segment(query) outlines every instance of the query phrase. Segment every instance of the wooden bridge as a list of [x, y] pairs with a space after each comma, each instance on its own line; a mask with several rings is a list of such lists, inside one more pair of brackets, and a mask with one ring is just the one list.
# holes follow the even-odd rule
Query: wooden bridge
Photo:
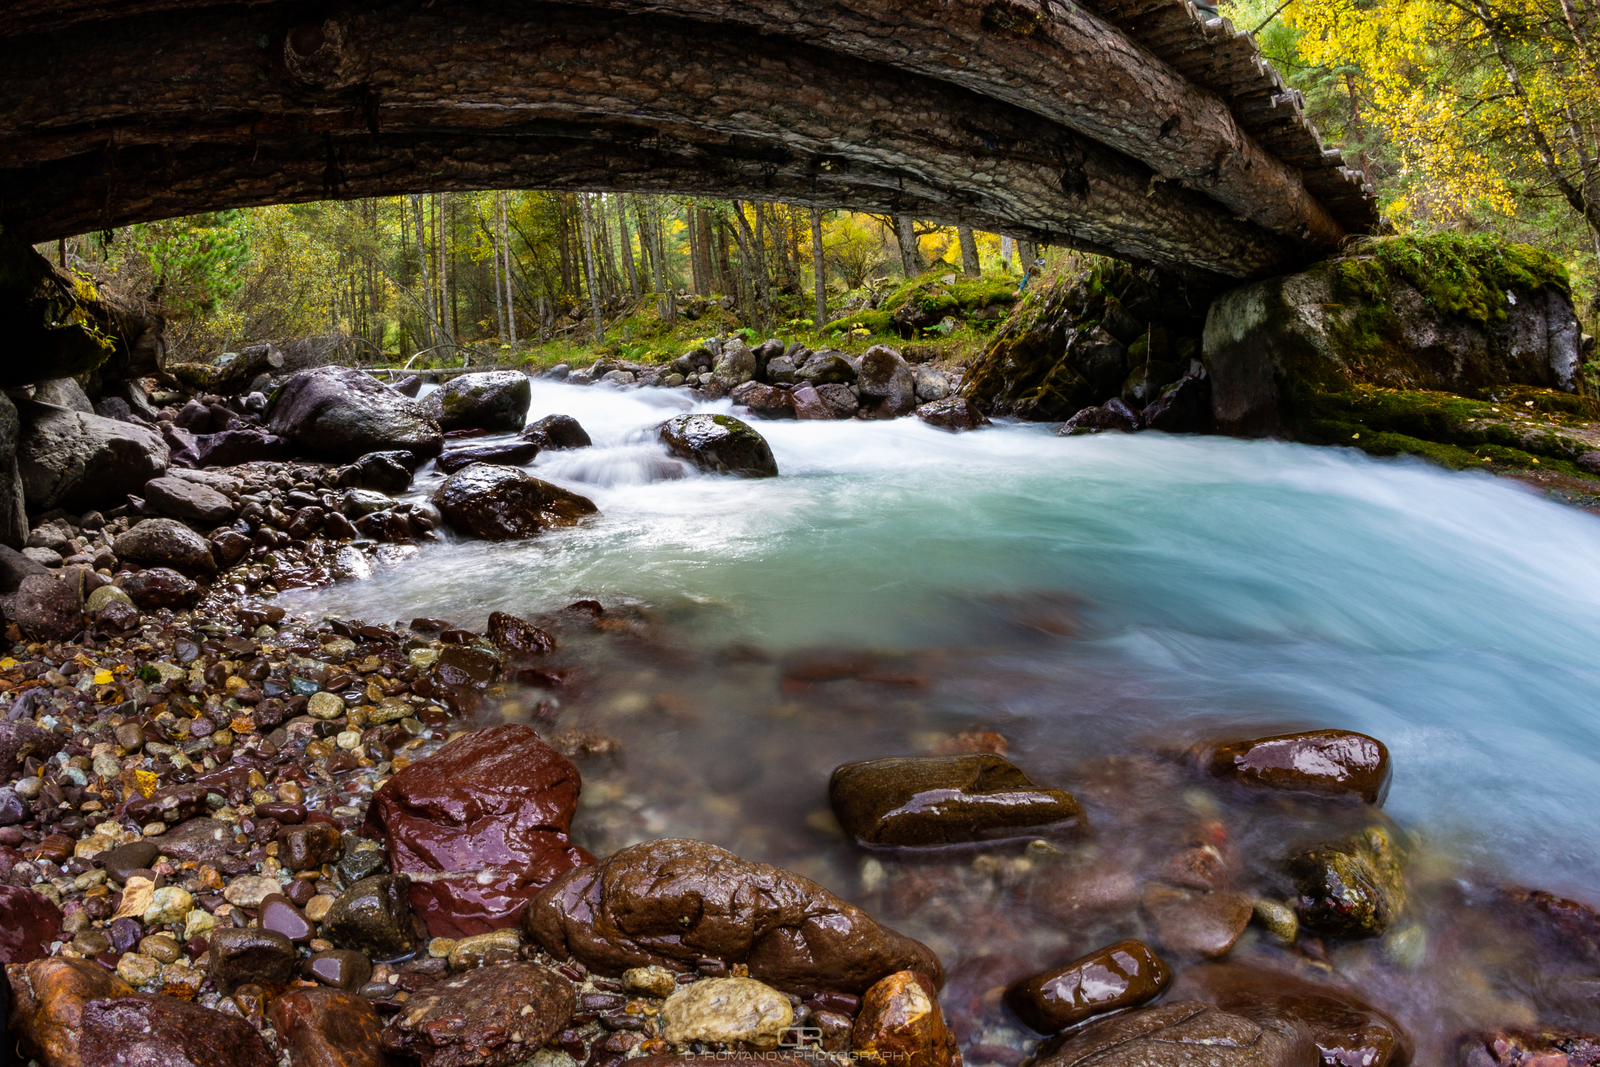
[[748, 198], [896, 213], [1111, 254], [1214, 281], [1287, 271], [1375, 224], [1371, 187], [1322, 145], [1297, 96], [1261, 57], [1249, 36], [1183, 0], [728, 0], [374, 0], [322, 3], [281, 0], [10, 0], [0, 12], [0, 221], [30, 242], [226, 207], [416, 192], [497, 187], [666, 192]]

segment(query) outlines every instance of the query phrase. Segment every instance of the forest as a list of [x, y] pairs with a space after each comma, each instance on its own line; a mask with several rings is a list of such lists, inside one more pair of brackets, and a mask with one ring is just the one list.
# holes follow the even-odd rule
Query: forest
[[[64, 265], [148, 303], [166, 318], [177, 359], [204, 362], [256, 340], [317, 336], [351, 362], [430, 366], [515, 362], [549, 364], [600, 346], [629, 358], [671, 357], [682, 341], [732, 329], [845, 341], [881, 330], [882, 321], [844, 322], [878, 307], [901, 281], [933, 270], [1014, 285], [1042, 251], [1000, 237], [903, 217], [691, 197], [516, 190], [444, 193], [227, 211], [100, 232], [41, 248]], [[1219, 13], [1251, 33], [1298, 93], [1319, 129], [1377, 187], [1386, 226], [1400, 232], [1488, 233], [1539, 246], [1567, 264], [1581, 318], [1593, 333], [1600, 226], [1600, 57], [1595, 54], [1593, 0], [1237, 0]], [[981, 343], [982, 330], [952, 320], [929, 334], [959, 356]]]

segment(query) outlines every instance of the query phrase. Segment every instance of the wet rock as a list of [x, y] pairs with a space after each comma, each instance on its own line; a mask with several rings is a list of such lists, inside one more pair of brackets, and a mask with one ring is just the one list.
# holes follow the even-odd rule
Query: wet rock
[[342, 838], [337, 828], [323, 822], [313, 822], [286, 826], [278, 834], [280, 862], [291, 871], [298, 872], [311, 870], [336, 859], [342, 851]]
[[832, 420], [836, 417], [832, 409], [823, 402], [816, 389], [808, 382], [802, 382], [794, 387], [790, 392], [791, 404], [797, 419], [804, 420]]
[[233, 829], [229, 824], [212, 818], [192, 818], [169, 830], [161, 837], [160, 842], [163, 853], [178, 861], [190, 861], [216, 866], [224, 862], [228, 854], [227, 847], [233, 840]]
[[571, 526], [599, 510], [590, 500], [527, 474], [515, 467], [476, 463], [448, 477], [431, 498], [451, 527], [467, 536], [496, 541], [533, 537], [551, 528]]
[[258, 919], [260, 929], [282, 935], [290, 941], [299, 944], [309, 942], [316, 932], [314, 927], [288, 897], [279, 892], [275, 891], [262, 897]]
[[421, 401], [424, 411], [446, 431], [462, 429], [481, 429], [491, 432], [516, 432], [522, 429], [531, 398], [531, 385], [527, 375], [519, 371], [491, 371], [459, 375], [444, 383]]
[[129, 995], [134, 990], [113, 973], [88, 960], [52, 958], [6, 968], [13, 996], [8, 1029], [25, 1054], [53, 1067], [79, 1067], [84, 1061], [80, 1054], [83, 1009], [90, 1002]]
[[[136, 794], [125, 803], [122, 813], [142, 824], [157, 821], [171, 825], [182, 822], [207, 810], [206, 796], [211, 792], [210, 787], [198, 784], [185, 784], [158, 790], [147, 798]], [[161, 844], [165, 844], [171, 839], [164, 837]]]
[[1405, 906], [1406, 896], [1403, 873], [1398, 856], [1386, 830], [1374, 827], [1355, 839], [1311, 849], [1292, 858], [1287, 866], [1299, 893], [1297, 912], [1302, 926], [1322, 935], [1354, 939], [1381, 936]]
[[874, 345], [860, 359], [856, 382], [863, 408], [869, 408], [873, 418], [894, 418], [910, 414], [916, 409], [915, 376], [910, 366], [895, 350], [883, 345]]
[[36, 641], [56, 641], [71, 639], [84, 629], [81, 584], [63, 572], [23, 577], [19, 590], [0, 597], [0, 618], [17, 625], [24, 636]]
[[30, 755], [42, 762], [53, 757], [62, 747], [64, 740], [58, 735], [25, 721], [0, 721], [0, 772], [19, 772]]
[[[23, 579], [33, 575], [49, 575], [51, 570], [30, 559], [9, 545], [0, 544], [0, 591], [8, 593], [17, 591]], [[22, 538], [27, 538], [25, 517], [19, 524]], [[4, 411], [4, 402], [0, 402], [0, 416]], [[3, 496], [3, 484], [0, 484], [0, 496]], [[20, 498], [16, 506], [20, 511], [21, 505]], [[5, 461], [0, 456], [0, 466]]]
[[83, 1067], [218, 1067], [276, 1067], [277, 1061], [254, 1028], [247, 1021], [170, 996], [135, 993], [127, 996], [90, 1003], [81, 1011]]
[[907, 1067], [961, 1067], [962, 1060], [956, 1039], [946, 1026], [939, 1006], [937, 989], [926, 975], [907, 970], [890, 975], [874, 984], [863, 997], [852, 1033], [852, 1059], [869, 1063]]
[[661, 967], [651, 966], [627, 969], [621, 976], [624, 988], [635, 993], [662, 998], [666, 998], [678, 989], [675, 974]]
[[1293, 1017], [1262, 1012], [1245, 1017], [1195, 1001], [1178, 1001], [1155, 1007], [1140, 1009], [1070, 1033], [1064, 1041], [1046, 1043], [1037, 1058], [1038, 1067], [1306, 1067], [1317, 1067], [1321, 1059], [1308, 1028]]
[[1206, 760], [1213, 775], [1260, 787], [1358, 797], [1369, 804], [1380, 805], [1387, 792], [1391, 776], [1389, 753], [1383, 743], [1367, 735], [1343, 730], [1319, 730], [1219, 743], [1210, 750]]
[[333, 472], [333, 484], [341, 488], [358, 488], [390, 494], [403, 492], [412, 484], [414, 468], [419, 464], [419, 457], [405, 451], [380, 451], [365, 454], [352, 463]]
[[796, 376], [815, 387], [834, 384], [845, 385], [857, 381], [857, 372], [847, 358], [838, 352], [824, 351], [818, 353], [796, 372]]
[[769, 986], [749, 978], [708, 978], [683, 987], [670, 995], [660, 1009], [664, 1037], [670, 1044], [686, 1044], [694, 1041], [730, 1044], [741, 1041], [759, 1049], [777, 1048], [781, 1034], [793, 1023], [793, 1006], [785, 995]]
[[815, 386], [816, 393], [823, 404], [833, 415], [835, 419], [847, 419], [855, 417], [861, 406], [852, 385], [823, 383]]
[[237, 511], [237, 506], [226, 495], [204, 485], [174, 476], [164, 476], [149, 480], [143, 487], [142, 494], [148, 504], [162, 514], [181, 519], [190, 519], [204, 522], [219, 523], [231, 520]]
[[399, 394], [368, 374], [347, 366], [324, 366], [296, 373], [281, 387], [270, 425], [271, 433], [287, 437], [306, 450], [350, 461], [373, 451], [402, 450], [424, 457], [438, 455], [443, 442], [439, 427], [417, 401]]
[[914, 367], [915, 390], [917, 401], [926, 403], [943, 400], [950, 396], [953, 390], [950, 382], [942, 372], [928, 365]]
[[871, 917], [812, 882], [776, 867], [746, 861], [704, 842], [668, 839], [638, 844], [555, 879], [530, 903], [523, 924], [528, 933], [558, 959], [576, 959], [602, 974], [617, 975], [632, 967], [659, 965], [678, 972], [705, 958], [748, 966], [750, 976], [788, 992], [806, 994], [826, 990], [860, 994], [884, 976], [902, 970], [917, 970], [942, 983], [940, 962], [925, 945], [879, 925]]
[[112, 549], [118, 559], [132, 561], [148, 567], [169, 567], [190, 576], [211, 575], [216, 568], [208, 540], [174, 519], [155, 518], [144, 520], [115, 539]]
[[515, 928], [507, 928], [462, 938], [455, 942], [447, 957], [450, 968], [456, 971], [470, 970], [483, 966], [515, 961], [522, 945], [520, 931]]
[[[177, 886], [166, 886], [152, 890], [141, 917], [146, 926], [156, 926], [183, 923], [193, 910], [193, 896], [186, 890]], [[124, 899], [124, 907], [128, 902], [128, 897], [135, 897], [135, 889], [141, 880], [135, 875], [129, 882]]]
[[712, 369], [712, 373], [731, 387], [750, 381], [755, 377], [758, 368], [756, 355], [742, 340], [734, 339], [725, 343], [722, 354]]
[[1141, 427], [1141, 418], [1119, 398], [1102, 406], [1088, 407], [1077, 412], [1055, 431], [1058, 436], [1074, 436], [1112, 431], [1132, 433]]
[[516, 466], [521, 466], [532, 462], [540, 450], [539, 445], [534, 441], [520, 440], [480, 445], [446, 450], [436, 460], [437, 468], [446, 473], [454, 473], [475, 462]]
[[337, 949], [313, 954], [304, 961], [303, 968], [306, 975], [323, 985], [337, 989], [354, 991], [366, 984], [371, 977], [373, 970], [372, 963], [365, 954], [357, 951]]
[[[174, 446], [171, 460], [172, 466], [197, 468], [228, 467], [251, 462], [285, 460], [294, 451], [294, 443], [289, 438], [276, 435], [258, 427], [249, 426], [222, 430], [214, 433], [190, 435], [181, 448]], [[169, 444], [173, 444], [174, 433], [170, 428], [165, 432]]]
[[25, 402], [17, 406], [23, 422], [15, 450], [28, 510], [42, 512], [58, 507], [85, 509], [101, 504], [121, 502], [127, 493], [137, 494], [149, 480], [165, 473], [170, 452], [160, 433], [149, 428], [96, 415], [43, 404]]
[[386, 1050], [419, 1058], [423, 1067], [497, 1067], [521, 1062], [535, 1053], [568, 1022], [577, 1005], [570, 983], [543, 967], [527, 963], [510, 963], [482, 968], [435, 985], [415, 996], [385, 1029], [382, 1040]]
[[407, 895], [410, 882], [404, 874], [386, 874], [365, 878], [353, 884], [336, 899], [322, 923], [325, 936], [338, 946], [356, 949], [377, 960], [393, 960], [409, 953], [416, 947], [417, 939]]
[[1173, 989], [1174, 997], [1211, 1003], [1227, 1011], [1247, 1014], [1263, 1008], [1296, 1018], [1309, 1027], [1324, 1064], [1369, 1067], [1399, 1067], [1411, 1061], [1412, 1049], [1409, 1037], [1392, 1018], [1371, 1006], [1353, 992], [1304, 980], [1290, 973], [1233, 963], [1204, 965], [1185, 971]]
[[562, 449], [573, 449], [592, 446], [591, 438], [574, 417], [553, 413], [530, 423], [518, 434], [521, 438], [537, 442], [541, 450]]
[[203, 592], [200, 586], [175, 570], [165, 567], [154, 567], [126, 577], [121, 588], [137, 607], [146, 611], [168, 608], [176, 611], [191, 607], [198, 603]]
[[59, 938], [63, 917], [60, 908], [40, 894], [31, 889], [0, 884], [0, 964], [23, 964], [49, 956], [51, 943]]
[[273, 1027], [277, 1030], [281, 1047], [287, 1048], [292, 1067], [398, 1067], [398, 1063], [383, 1050], [381, 1037], [384, 1024], [366, 998], [342, 990], [295, 988], [273, 1000], [268, 1012]]
[[1171, 980], [1171, 971], [1146, 945], [1136, 940], [1123, 940], [1057, 968], [1027, 979], [1007, 989], [1006, 1002], [1025, 1023], [1039, 1033], [1052, 1034], [1103, 1012], [1138, 1006], [1158, 996]]
[[992, 423], [971, 400], [960, 397], [948, 397], [922, 404], [916, 410], [917, 417], [926, 423], [939, 429], [954, 432], [970, 431]]
[[221, 991], [230, 992], [238, 985], [246, 983], [270, 984], [286, 984], [292, 976], [298, 961], [298, 955], [291, 941], [279, 933], [261, 929], [237, 928], [217, 930], [211, 935], [207, 969], [211, 982]]
[[707, 472], [733, 474], [745, 477], [776, 477], [778, 470], [770, 448], [764, 438], [741, 420], [725, 415], [691, 414], [678, 416], [660, 425], [656, 431], [669, 452]]
[[1085, 824], [1082, 809], [1068, 792], [1037, 787], [1022, 771], [997, 754], [979, 753], [955, 756], [896, 758], [845, 764], [834, 770], [829, 786], [830, 802], [842, 828], [857, 841], [866, 846], [923, 848], [1034, 837], [1078, 831]]
[[1200, 894], [1152, 883], [1141, 896], [1141, 904], [1154, 926], [1157, 941], [1165, 948], [1179, 956], [1217, 958], [1231, 950], [1247, 927], [1253, 912], [1252, 900], [1246, 894], [1224, 891]]
[[531, 623], [506, 613], [496, 611], [489, 616], [486, 634], [492, 644], [507, 656], [537, 657], [549, 654], [555, 647], [554, 637]]
[[227, 570], [243, 560], [253, 547], [253, 539], [238, 531], [229, 529], [218, 532], [211, 538], [210, 545], [213, 558], [219, 570]]
[[754, 381], [738, 386], [728, 394], [733, 403], [745, 405], [753, 415], [769, 418], [790, 417], [794, 415], [794, 408], [788, 391]]
[[419, 876], [411, 887], [411, 901], [433, 936], [461, 937], [515, 924], [524, 904], [555, 877], [592, 858], [571, 844], [568, 832], [581, 783], [574, 766], [525, 726], [509, 724], [463, 735], [396, 774], [376, 792], [367, 812], [364, 833], [383, 840], [396, 871]]
[[1143, 421], [1148, 429], [1172, 433], [1205, 433], [1211, 428], [1211, 395], [1210, 380], [1205, 370], [1197, 368], [1194, 372], [1186, 374], [1175, 382], [1162, 388], [1159, 393], [1143, 410]]

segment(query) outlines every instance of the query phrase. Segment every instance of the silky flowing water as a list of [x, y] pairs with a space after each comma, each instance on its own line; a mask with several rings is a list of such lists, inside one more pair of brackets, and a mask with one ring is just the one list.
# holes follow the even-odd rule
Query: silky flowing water
[[[591, 449], [540, 454], [531, 473], [591, 497], [602, 511], [595, 521], [530, 542], [439, 542], [369, 579], [284, 596], [290, 610], [391, 623], [428, 615], [479, 630], [494, 609], [533, 618], [586, 598], [623, 611], [628, 625], [602, 633], [562, 632], [564, 688], [516, 690], [492, 715], [618, 739], [619, 752], [580, 761], [585, 787], [574, 836], [600, 854], [652, 836], [695, 836], [808, 875], [934, 945], [953, 974], [945, 1002], [972, 1062], [1015, 1060], [1030, 1044], [994, 1001], [996, 985], [1139, 929], [1131, 913], [1091, 928], [1037, 907], [1042, 885], [1104, 864], [1156, 867], [1195, 824], [1222, 825], [1241, 884], [1287, 893], [1279, 868], [1286, 854], [1369, 817], [1329, 803], [1279, 805], [1206, 781], [1182, 757], [1195, 741], [1323, 726], [1363, 730], [1389, 745], [1395, 776], [1385, 809], [1408, 853], [1415, 895], [1399, 938], [1327, 948], [1317, 963], [1402, 1019], [1419, 1041], [1417, 1063], [1433, 1062], [1458, 1028], [1548, 1022], [1553, 993], [1527, 989], [1474, 924], [1494, 918], [1479, 898], [1500, 884], [1545, 889], [1593, 903], [1600, 861], [1600, 521], [1489, 476], [1291, 444], [1152, 434], [1060, 438], [1033, 424], [951, 436], [917, 422], [754, 422], [772, 446], [782, 477], [757, 481], [701, 475], [667, 456], [648, 430], [692, 403], [677, 392], [535, 383], [530, 417], [574, 415], [596, 441]], [[951, 749], [969, 731], [994, 731], [1033, 780], [1079, 793], [1097, 834], [1059, 855], [1010, 849], [915, 864], [863, 853], [841, 839], [827, 811], [827, 773], [843, 761]], [[806, 684], [784, 667], [846, 650], [878, 657], [865, 675]], [[1235, 955], [1284, 953], [1253, 927]], [[428, 495], [443, 476], [425, 467], [412, 493]]]

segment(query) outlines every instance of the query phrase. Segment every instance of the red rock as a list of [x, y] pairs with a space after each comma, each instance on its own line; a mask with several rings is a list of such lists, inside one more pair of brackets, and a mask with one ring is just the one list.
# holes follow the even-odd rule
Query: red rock
[[337, 828], [321, 822], [285, 826], [279, 833], [280, 857], [285, 867], [296, 872], [314, 869], [337, 858], [342, 851], [342, 838]]
[[[581, 786], [577, 769], [526, 726], [506, 725], [462, 736], [396, 774], [373, 796], [363, 831], [367, 836], [384, 840], [394, 871], [424, 877], [413, 880], [409, 902], [434, 936], [462, 937], [516, 924], [523, 905], [557, 876], [594, 858], [570, 842], [568, 831]], [[438, 878], [440, 871], [456, 876]]]
[[577, 1006], [572, 984], [549, 970], [531, 963], [509, 963], [485, 967], [433, 986], [414, 997], [384, 1031], [383, 1044], [387, 1050], [420, 1058], [424, 1067], [498, 1067], [518, 1063], [533, 1055], [568, 1022]]
[[399, 1067], [400, 1061], [384, 1052], [381, 1041], [383, 1022], [366, 999], [354, 993], [328, 989], [296, 988], [274, 1000], [269, 1010], [270, 1020], [279, 1034], [280, 1045], [288, 1050], [293, 1067]]
[[131, 994], [133, 989], [112, 972], [87, 960], [57, 958], [38, 960], [25, 965], [12, 965], [7, 968], [13, 999], [8, 1032], [17, 1039], [24, 1053], [54, 1067], [78, 1067], [84, 1062], [79, 1054], [84, 1006], [92, 1001]]
[[511, 656], [544, 656], [554, 649], [556, 643], [550, 634], [529, 622], [503, 612], [496, 611], [489, 616], [487, 634], [490, 641], [504, 654]]
[[254, 1028], [247, 1021], [172, 997], [137, 993], [87, 1004], [82, 1011], [82, 1067], [220, 1067], [276, 1067], [276, 1060]]
[[26, 963], [49, 956], [49, 945], [58, 938], [63, 918], [61, 910], [42, 895], [30, 889], [0, 884], [0, 964]]
[[961, 1056], [954, 1037], [944, 1023], [936, 987], [926, 975], [907, 970], [887, 976], [873, 985], [863, 998], [860, 1012], [855, 1021], [852, 1038], [853, 1059], [896, 1067], [961, 1067]]

